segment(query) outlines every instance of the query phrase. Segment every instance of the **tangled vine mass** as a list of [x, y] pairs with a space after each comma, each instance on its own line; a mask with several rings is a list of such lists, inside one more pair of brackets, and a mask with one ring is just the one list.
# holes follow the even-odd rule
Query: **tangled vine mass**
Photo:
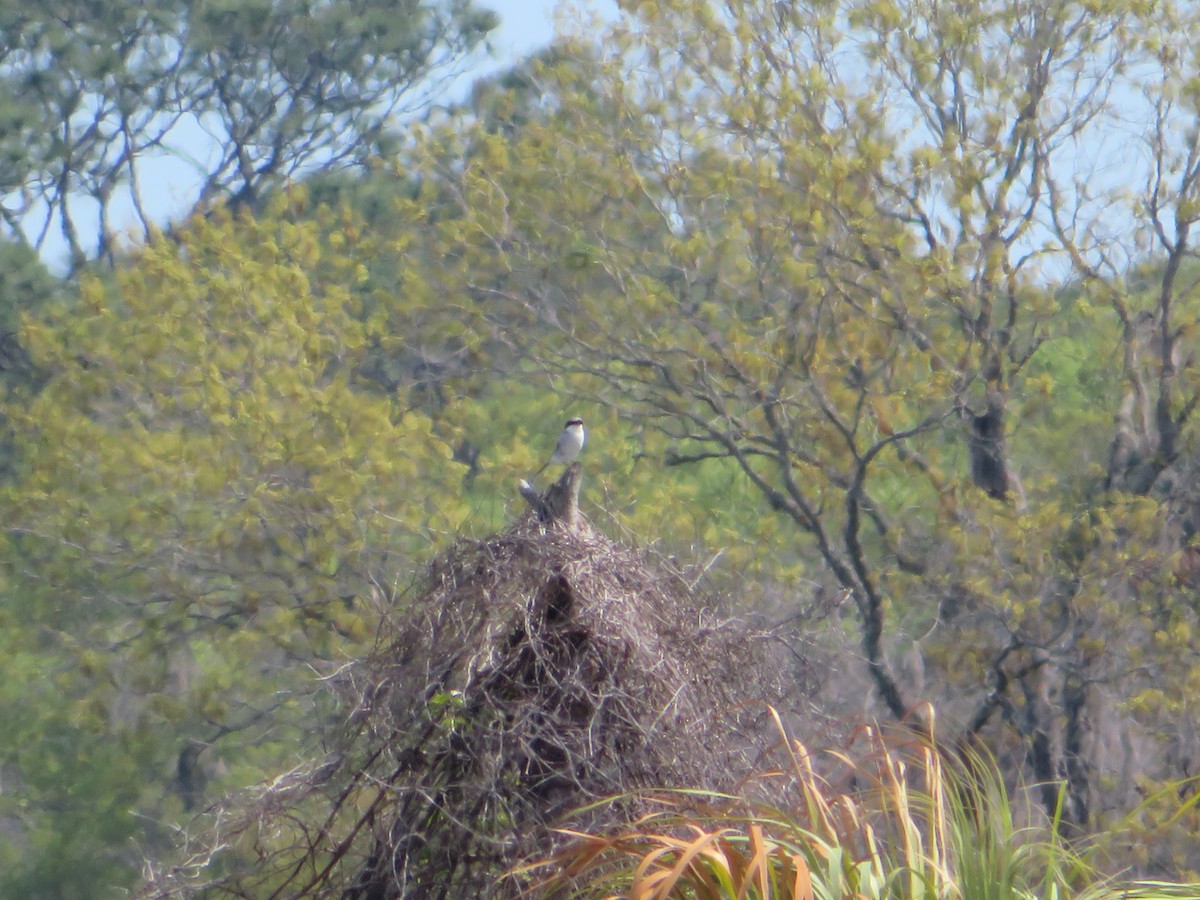
[[344, 669], [337, 678], [345, 712], [335, 748], [325, 757], [210, 811], [189, 836], [185, 862], [151, 874], [143, 897], [335, 897], [352, 900], [514, 896], [536, 890], [536, 879], [516, 872], [522, 863], [547, 856], [566, 839], [559, 829], [603, 829], [638, 816], [649, 790], [670, 787], [729, 789], [750, 770], [769, 740], [766, 704], [793, 692], [802, 672], [781, 664], [769, 635], [699, 604], [685, 578], [660, 560], [614, 543], [581, 518], [546, 522], [535, 508], [504, 534], [456, 544], [430, 566], [421, 585], [388, 613], [376, 651]]

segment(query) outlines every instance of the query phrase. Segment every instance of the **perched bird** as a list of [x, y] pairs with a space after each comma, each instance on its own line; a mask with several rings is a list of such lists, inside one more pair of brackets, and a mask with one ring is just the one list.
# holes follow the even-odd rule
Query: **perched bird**
[[535, 474], [540, 475], [546, 468], [552, 465], [566, 465], [574, 461], [578, 456], [584, 444], [586, 437], [582, 418], [575, 418], [568, 419], [558, 439], [553, 453], [548, 462]]

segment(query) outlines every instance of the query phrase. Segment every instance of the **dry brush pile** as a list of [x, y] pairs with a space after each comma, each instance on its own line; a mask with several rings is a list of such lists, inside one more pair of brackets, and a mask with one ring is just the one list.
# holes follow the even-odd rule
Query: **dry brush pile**
[[[613, 543], [576, 515], [546, 524], [534, 510], [504, 534], [457, 544], [432, 564], [417, 592], [389, 613], [377, 651], [338, 676], [349, 711], [337, 749], [325, 758], [210, 812], [186, 851], [187, 862], [152, 874], [145, 896], [341, 897], [347, 900], [513, 896], [530, 887], [509, 872], [525, 860], [546, 856], [560, 844], [559, 827], [594, 830], [630, 821], [645, 809], [642, 790], [665, 787], [731, 789], [751, 771], [772, 737], [765, 700], [776, 704], [804, 672], [782, 663], [771, 637], [699, 605], [683, 576], [651, 557]], [[616, 794], [623, 801], [595, 803]]]

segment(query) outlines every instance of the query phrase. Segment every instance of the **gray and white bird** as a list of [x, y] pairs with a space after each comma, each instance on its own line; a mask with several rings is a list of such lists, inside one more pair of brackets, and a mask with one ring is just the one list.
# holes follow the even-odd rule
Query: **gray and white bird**
[[548, 467], [552, 465], [568, 465], [577, 458], [584, 444], [586, 436], [582, 419], [575, 417], [567, 421], [558, 439], [553, 453], [548, 462], [539, 469], [535, 476], [540, 475]]

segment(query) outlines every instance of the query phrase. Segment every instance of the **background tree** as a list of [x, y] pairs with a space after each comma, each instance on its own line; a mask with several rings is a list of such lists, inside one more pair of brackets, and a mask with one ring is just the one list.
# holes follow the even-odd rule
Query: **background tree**
[[8, 724], [0, 749], [6, 787], [3, 811], [18, 839], [1, 868], [0, 894], [98, 896], [135, 875], [142, 853], [162, 844], [171, 825], [223, 787], [256, 779], [320, 738], [319, 675], [371, 643], [378, 606], [392, 601], [415, 561], [406, 554], [453, 530], [466, 509], [454, 500], [461, 470], [428, 419], [363, 381], [357, 371], [381, 325], [353, 292], [366, 273], [353, 220], [288, 222], [303, 206], [283, 197], [263, 221], [221, 214], [192, 224], [176, 241], [159, 240], [109, 282], [84, 280], [80, 302], [27, 320], [21, 336], [43, 378], [37, 389], [11, 386], [3, 410], [14, 469], [0, 491], [5, 672], [0, 714]]
[[[364, 646], [375, 614], [426, 542], [505, 522], [514, 479], [537, 470], [568, 411], [592, 424], [586, 492], [597, 518], [659, 538], [754, 610], [793, 620], [832, 673], [813, 719], [912, 718], [931, 700], [943, 738], [986, 743], [1012, 776], [1031, 775], [1048, 810], [1067, 783], [1063, 831], [1094, 830], [1173, 779], [1194, 775], [1200, 551], [1197, 546], [1193, 248], [1194, 15], [1168, 4], [794, 4], [630, 3], [612, 28], [572, 39], [416, 125], [386, 165], [321, 172], [312, 194], [353, 208], [314, 210], [299, 191], [277, 192], [266, 123], [220, 181], [239, 202], [123, 258], [109, 278], [85, 281], [79, 303], [37, 310], [20, 332], [42, 384], [8, 378], [2, 411], [12, 463], [3, 486], [3, 641], [15, 671], [0, 691], [5, 733], [0, 827], [25, 841], [0, 852], [11, 893], [126, 881], [140, 849], [225, 787], [254, 781], [319, 732], [323, 706], [312, 676]], [[1184, 809], [1178, 830], [1138, 844], [1150, 869], [1195, 868], [1194, 811]], [[237, 54], [219, 42], [214, 7], [207, 51], [240, 73], [227, 88], [249, 89], [250, 49], [275, 14], [247, 7]], [[1133, 133], [1151, 165], [1131, 173], [1092, 162]]]
[[399, 0], [259, 0], [241, 3], [205, 2], [193, 3], [122, 4], [70, 3], [36, 11], [16, 2], [0, 4], [0, 73], [6, 97], [0, 152], [0, 184], [7, 235], [41, 249], [52, 232], [60, 233], [74, 267], [94, 256], [110, 257], [115, 217], [129, 215], [135, 229], [148, 236], [153, 224], [144, 206], [146, 161], [171, 157], [186, 160], [194, 170], [201, 205], [223, 196], [240, 203], [257, 201], [265, 190], [299, 174], [359, 164], [391, 144], [397, 117], [422, 109], [448, 76], [458, 73], [497, 22], [494, 15], [465, 0], [431, 4]]
[[[1088, 140], [1112, 134], [1112, 98], [1129, 94], [1128, 74], [1147, 62], [1148, 11], [1182, 28], [1181, 14], [1124, 4], [869, 4], [845, 18], [824, 4], [631, 4], [593, 65], [545, 66], [539, 74], [546, 115], [514, 135], [476, 133], [478, 152], [464, 172], [439, 167], [464, 214], [443, 236], [472, 274], [474, 291], [549, 326], [552, 337], [538, 348], [546, 367], [592, 380], [594, 396], [671, 441], [667, 465], [731, 465], [759, 495], [764, 516], [780, 516], [796, 528], [795, 559], [853, 610], [865, 666], [880, 704], [894, 718], [910, 717], [919, 699], [934, 699], [957, 737], [985, 740], [1040, 783], [1069, 785], [1064, 827], [1092, 828], [1106, 809], [1128, 808], [1142, 789], [1132, 771], [1167, 779], [1191, 774], [1177, 751], [1183, 732], [1147, 736], [1148, 704], [1179, 709], [1195, 676], [1196, 609], [1171, 574], [1182, 534], [1164, 494], [1114, 493], [1104, 470], [1108, 441], [1093, 411], [1055, 409], [1058, 390], [1113, 402], [1107, 421], [1116, 422], [1120, 389], [1106, 361], [1123, 340], [1120, 319], [1094, 322], [1080, 345], [1080, 320], [1103, 297], [1128, 293], [1128, 270], [1090, 274], [1099, 245], [1063, 236], [1099, 232], [1119, 202], [1086, 181]], [[1194, 382], [1170, 374], [1173, 440], [1187, 441]], [[1188, 122], [1142, 105], [1148, 134]], [[1142, 204], [1162, 222], [1166, 200], [1149, 193]], [[1181, 62], [1166, 81], [1180, 90], [1189, 69]], [[1089, 357], [1073, 368], [1056, 349]], [[1162, 471], [1188, 454], [1162, 456]]]

